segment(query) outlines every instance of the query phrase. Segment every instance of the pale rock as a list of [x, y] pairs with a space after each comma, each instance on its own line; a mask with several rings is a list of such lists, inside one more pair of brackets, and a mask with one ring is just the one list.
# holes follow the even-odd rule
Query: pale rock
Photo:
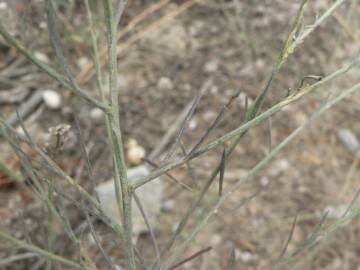
[[212, 87], [211, 85], [210, 92], [210, 93], [214, 95], [218, 94], [219, 90], [218, 86], [214, 85]]
[[203, 116], [205, 121], [212, 121], [216, 118], [218, 114], [215, 112], [211, 110], [207, 111], [203, 114]]
[[348, 208], [348, 205], [330, 205], [325, 208], [324, 212], [328, 212], [328, 217], [338, 219], [342, 217]]
[[123, 270], [125, 269], [121, 266], [117, 264], [114, 265], [115, 270]]
[[144, 148], [138, 144], [138, 143], [135, 139], [131, 139], [127, 142], [126, 146], [127, 150], [126, 152], [126, 156], [128, 161], [131, 165], [137, 165], [141, 164], [146, 155], [146, 152]]
[[174, 22], [171, 27], [167, 27], [166, 29], [158, 31], [157, 33], [153, 33], [146, 35], [146, 39], [155, 44], [153, 45], [181, 54], [186, 54], [187, 45], [189, 38], [184, 26], [179, 23]]
[[53, 90], [44, 90], [42, 94], [43, 99], [45, 104], [49, 109], [53, 109], [54, 110], [59, 109], [62, 105], [62, 99], [61, 95], [57, 92]]
[[247, 251], [240, 251], [236, 250], [235, 253], [236, 253], [236, 257], [241, 258], [239, 259], [245, 263], [250, 263], [256, 261], [258, 259], [257, 255]]
[[34, 55], [36, 59], [40, 61], [45, 63], [49, 63], [49, 59], [47, 55], [41, 52], [37, 51], [33, 53], [35, 54]]
[[[161, 202], [164, 189], [163, 184], [160, 178], [156, 178], [148, 183], [136, 189], [136, 194], [139, 199], [148, 221], [153, 228], [156, 223], [157, 217], [161, 210]], [[113, 218], [121, 225], [121, 217], [117, 205], [113, 179], [96, 186], [96, 189], [102, 208], [107, 215]], [[133, 237], [136, 238], [143, 232], [148, 232], [146, 224], [134, 198], [132, 202], [133, 209], [132, 213], [133, 229]], [[147, 176], [150, 172], [150, 170], [145, 164], [137, 167], [127, 170], [128, 179], [130, 183], [136, 179]]]
[[90, 245], [94, 246], [96, 244], [96, 240], [94, 238], [92, 233], [90, 231], [87, 236], [88, 242]]
[[351, 130], [347, 129], [340, 129], [338, 133], [339, 138], [340, 140], [349, 151], [354, 152], [360, 150], [360, 145], [359, 141], [356, 136]]
[[161, 77], [158, 82], [157, 87], [161, 90], [172, 90], [174, 87], [174, 85], [170, 78], [166, 77]]
[[90, 113], [90, 117], [95, 123], [99, 123], [103, 122], [104, 118], [104, 114], [102, 110], [98, 108], [94, 108], [92, 109], [91, 109]]
[[251, 106], [253, 103], [253, 99], [250, 97], [244, 92], [240, 92], [238, 96], [239, 101], [240, 105], [240, 107], [244, 109], [246, 104], [246, 99], [247, 101], [248, 106]]
[[175, 208], [176, 205], [175, 200], [169, 199], [164, 201], [163, 200], [161, 207], [162, 211], [167, 212], [172, 212]]
[[208, 62], [204, 65], [204, 72], [209, 73], [213, 73], [217, 71], [219, 67], [219, 65], [218, 61], [214, 60], [212, 60]]
[[129, 85], [128, 80], [125, 76], [122, 75], [118, 75], [117, 78], [117, 82], [118, 88], [122, 90], [123, 89], [127, 89]]
[[268, 185], [269, 184], [269, 180], [268, 177], [264, 176], [262, 178], [261, 176], [260, 183], [263, 187], [264, 187]]
[[205, 23], [203, 21], [199, 20], [195, 20], [190, 26], [189, 29], [189, 33], [192, 37], [197, 36], [200, 32], [201, 34], [201, 32], [205, 26]]
[[198, 123], [196, 119], [193, 119], [189, 121], [188, 125], [190, 130], [195, 130], [197, 128], [198, 124]]
[[8, 6], [6, 2], [0, 2], [0, 10], [5, 10], [9, 7]]
[[272, 176], [277, 176], [282, 173], [289, 169], [290, 165], [289, 161], [285, 159], [281, 159], [276, 161], [271, 165], [270, 171], [269, 169], [269, 174]]
[[22, 126], [18, 126], [16, 129], [16, 132], [21, 136], [25, 136], [25, 133]]
[[222, 238], [220, 234], [216, 234], [212, 235], [212, 236], [210, 240], [211, 246], [213, 247], [217, 246], [222, 243]]
[[78, 59], [77, 64], [80, 69], [84, 68], [85, 66], [89, 64], [89, 60], [88, 58], [83, 56], [84, 57], [81, 57]]
[[47, 23], [45, 21], [41, 21], [39, 24], [39, 28], [45, 30], [43, 29], [47, 29]]

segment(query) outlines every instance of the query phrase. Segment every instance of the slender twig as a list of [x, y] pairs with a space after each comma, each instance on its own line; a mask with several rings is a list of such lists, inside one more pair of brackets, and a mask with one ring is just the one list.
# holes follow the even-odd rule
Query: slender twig
[[[164, 174], [167, 175], [169, 178], [170, 179], [175, 183], [181, 186], [191, 192], [193, 191], [191, 187], [190, 187], [184, 183], [175, 178], [171, 173], [167, 172]], [[142, 159], [147, 163], [154, 167], [155, 168], [159, 168], [159, 164], [158, 166], [155, 162], [150, 160], [151, 159], [146, 158]]]
[[79, 264], [75, 262], [59, 256], [42, 249], [33, 245], [27, 243], [23, 241], [19, 240], [0, 230], [0, 238], [11, 243], [19, 248], [22, 248], [31, 252], [38, 254], [43, 257], [46, 258], [62, 263], [65, 265], [72, 267], [78, 268], [82, 268], [83, 267]]
[[199, 148], [212, 131], [217, 128], [217, 127], [222, 120], [224, 116], [226, 111], [231, 105], [236, 98], [237, 97], [238, 97], [240, 92], [235, 93], [237, 94], [232, 95], [227, 104], [221, 108], [220, 112], [219, 113], [211, 125], [205, 132], [201, 137], [199, 140], [193, 147], [188, 154], [190, 156]]
[[194, 98], [191, 106], [187, 114], [181, 124], [180, 127], [179, 131], [174, 143], [173, 144], [168, 153], [165, 157], [164, 159], [166, 160], [170, 158], [174, 153], [186, 129], [187, 124], [192, 117], [202, 97], [212, 84], [212, 79], [207, 79], [204, 83], [201, 88], [200, 93]]
[[175, 269], [184, 264], [188, 262], [205, 253], [210, 251], [213, 248], [210, 246], [205, 248], [204, 248], [185, 259], [177, 263], [169, 268], [169, 270], [171, 270]]
[[24, 253], [12, 256], [7, 258], [1, 259], [0, 260], [0, 266], [2, 266], [6, 265], [11, 264], [17, 261], [24, 260], [35, 257], [39, 256], [38, 255], [38, 254], [30, 252], [26, 253]]
[[139, 209], [144, 220], [151, 237], [153, 243], [156, 256], [156, 262], [157, 264], [160, 263], [160, 254], [156, 238], [153, 230], [151, 225], [149, 221], [139, 198], [134, 191], [133, 197], [134, 195], [134, 199]]
[[287, 239], [283, 249], [280, 255], [278, 260], [281, 261], [281, 260], [284, 256], [287, 250], [289, 244], [292, 239], [295, 229], [297, 221], [297, 216], [295, 216], [294, 220]]
[[93, 222], [90, 217], [88, 209], [85, 208], [87, 207], [82, 207], [82, 209], [85, 214], [86, 218], [86, 222], [88, 223], [90, 230], [92, 236], [98, 248], [108, 264], [113, 269], [115, 268], [113, 263], [110, 257], [103, 247], [103, 246], [97, 232], [96, 231], [94, 227]]
[[219, 181], [219, 197], [223, 196], [222, 195], [223, 187], [224, 174], [225, 172], [226, 158], [226, 152], [224, 148], [220, 163]]
[[227, 269], [228, 270], [235, 270], [236, 265], [236, 261], [235, 248], [233, 248], [230, 255], [228, 264]]

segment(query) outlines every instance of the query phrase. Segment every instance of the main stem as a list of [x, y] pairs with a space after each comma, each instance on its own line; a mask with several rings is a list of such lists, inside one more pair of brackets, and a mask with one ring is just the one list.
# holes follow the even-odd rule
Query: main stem
[[117, 55], [116, 51], [117, 31], [117, 25], [114, 20], [112, 4], [112, 0], [106, 0], [106, 7], [107, 17], [108, 39], [109, 63], [109, 82], [110, 92], [111, 110], [109, 115], [111, 134], [110, 138], [112, 142], [115, 165], [115, 175], [114, 180], [118, 207], [122, 214], [124, 232], [124, 236], [123, 238], [127, 260], [128, 270], [136, 270], [134, 251], [132, 240], [132, 191], [127, 178], [127, 173], [124, 155], [123, 145], [120, 125], [119, 112], [119, 107], [117, 83]]

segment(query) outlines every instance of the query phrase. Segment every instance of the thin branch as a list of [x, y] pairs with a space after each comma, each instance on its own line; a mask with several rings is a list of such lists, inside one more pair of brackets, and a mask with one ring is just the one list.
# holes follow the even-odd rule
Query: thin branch
[[4, 266], [10, 264], [11, 264], [17, 261], [24, 260], [35, 257], [39, 256], [38, 254], [30, 252], [26, 253], [24, 253], [12, 256], [7, 258], [1, 259], [0, 260], [0, 266]]
[[[166, 175], [175, 183], [186, 189], [191, 192], [193, 191], [191, 187], [190, 187], [184, 183], [175, 178], [171, 173], [167, 172], [164, 174]], [[159, 168], [159, 165], [158, 165], [154, 162], [147, 158], [144, 158], [143, 160], [155, 168]]]
[[233, 248], [229, 258], [229, 260], [227, 268], [229, 270], [235, 270], [236, 264], [236, 259], [235, 248]]
[[223, 184], [225, 170], [226, 160], [226, 151], [224, 148], [222, 155], [220, 163], [220, 167], [219, 180], [219, 197], [221, 197], [222, 196]]
[[207, 79], [209, 80], [206, 80], [201, 88], [200, 93], [194, 98], [191, 106], [186, 116], [180, 126], [180, 128], [177, 136], [174, 143], [167, 154], [164, 159], [166, 160], [170, 158], [174, 153], [186, 129], [187, 124], [192, 117], [202, 97], [212, 84], [212, 79]]
[[292, 239], [295, 229], [297, 221], [297, 216], [295, 216], [293, 223], [286, 242], [282, 251], [279, 257], [278, 261], [281, 261], [285, 254], [287, 250], [288, 246]]
[[205, 248], [204, 248], [185, 259], [177, 263], [169, 268], [169, 270], [172, 270], [179, 267], [180, 266], [186, 263], [187, 262], [188, 262], [205, 253], [210, 251], [213, 248], [210, 246]]
[[156, 238], [153, 230], [151, 225], [150, 224], [140, 200], [134, 191], [133, 197], [134, 195], [134, 199], [139, 209], [147, 227], [149, 231], [154, 247], [157, 261], [156, 262], [157, 264], [160, 263], [160, 254]]
[[83, 267], [79, 264], [75, 262], [62, 257], [49, 252], [31, 244], [29, 244], [23, 241], [17, 239], [0, 230], [0, 237], [4, 240], [13, 244], [19, 248], [22, 248], [31, 252], [38, 254], [43, 257], [46, 258], [59, 262], [70, 267], [78, 268], [82, 268]]

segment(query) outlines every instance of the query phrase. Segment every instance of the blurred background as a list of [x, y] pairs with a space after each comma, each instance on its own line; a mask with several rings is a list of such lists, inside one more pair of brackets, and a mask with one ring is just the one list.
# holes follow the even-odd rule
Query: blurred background
[[[148, 157], [207, 81], [212, 82], [188, 123], [182, 141], [184, 148], [189, 149], [203, 135], [232, 96], [237, 95], [218, 126], [208, 137], [210, 141], [241, 125], [245, 117], [246, 101], [252, 104], [272, 70], [298, 10], [301, 1], [267, 0], [176, 0], [129, 0], [119, 26], [118, 59], [118, 86], [122, 128], [129, 167], [136, 167], [141, 162], [129, 154], [132, 146], [140, 147], [140, 157]], [[328, 215], [325, 224], [332, 224], [344, 213], [358, 191], [360, 182], [359, 158], [360, 118], [360, 93], [356, 94], [327, 112], [287, 146], [267, 165], [233, 194], [191, 244], [184, 257], [209, 246], [211, 250], [182, 265], [177, 269], [226, 269], [231, 252], [235, 249], [236, 269], [270, 269], [281, 254], [296, 216], [297, 222], [287, 249], [291, 252], [299, 248], [314, 230], [327, 210]], [[98, 185], [112, 178], [112, 159], [108, 146], [102, 113], [54, 81], [32, 64], [17, 50], [0, 37], [0, 113], [20, 134], [24, 134], [16, 115], [16, 109], [24, 113], [24, 125], [34, 141], [42, 147], [50, 147], [53, 139], [52, 127], [65, 127], [67, 135], [60, 148], [51, 158], [89, 192], [94, 188], [79, 141], [85, 146], [92, 169], [92, 177]], [[360, 2], [348, 0], [335, 10], [293, 53], [272, 84], [262, 109], [271, 107], [304, 84], [315, 83], [311, 78], [321, 78], [337, 70], [355, 58], [360, 48]], [[247, 133], [227, 162], [224, 183], [225, 191], [248, 172], [297, 127], [303, 125], [322, 104], [359, 81], [360, 68], [356, 68], [285, 108]], [[28, 179], [23, 176], [19, 160], [8, 142], [0, 137], [0, 226], [16, 237], [46, 248], [48, 222], [47, 209], [36, 197]], [[119, 267], [124, 267], [124, 257], [112, 232], [100, 221], [93, 217], [93, 225], [100, 237], [96, 241], [92, 238], [86, 217], [79, 205], [81, 198], [77, 191], [45, 168], [32, 149], [24, 147], [25, 154], [31, 158], [42, 177], [55, 179], [56, 203], [100, 269], [109, 269], [95, 242], [101, 240], [107, 252]], [[93, 56], [87, 18], [83, 1], [56, 1], [61, 41], [65, 56], [79, 85], [91, 95], [97, 97], [98, 91], [92, 65]], [[61, 71], [52, 49], [47, 28], [46, 1], [39, 0], [27, 1], [0, 1], [0, 23], [41, 61]], [[358, 217], [291, 261], [283, 269], [360, 269], [360, 225]], [[176, 225], [189, 207], [193, 193], [164, 175], [161, 180], [163, 190], [160, 198], [152, 198], [162, 206], [152, 224], [160, 248], [170, 238]], [[198, 183], [205, 181], [212, 170], [219, 163], [223, 148], [212, 151], [171, 172], [172, 177], [195, 190]], [[45, 260], [33, 254], [13, 260], [8, 259], [25, 252], [0, 241], [0, 269], [45, 269]], [[54, 252], [65, 257], [77, 259], [77, 250], [55, 219], [54, 224]], [[218, 197], [218, 186], [214, 184], [179, 238], [179, 243], [189, 235], [197, 222]], [[309, 1], [299, 32], [304, 31], [336, 1], [330, 0]], [[100, 51], [106, 51], [106, 31], [102, 1], [90, 1], [96, 26]], [[150, 265], [153, 261], [154, 253], [149, 232], [140, 232], [134, 237], [138, 251]], [[161, 164], [160, 155], [152, 161]], [[180, 147], [175, 154], [179, 158], [182, 154]], [[105, 64], [103, 76], [107, 78], [107, 68]], [[65, 269], [55, 263], [53, 269]], [[303, 82], [303, 78], [310, 75], [310, 79]]]

